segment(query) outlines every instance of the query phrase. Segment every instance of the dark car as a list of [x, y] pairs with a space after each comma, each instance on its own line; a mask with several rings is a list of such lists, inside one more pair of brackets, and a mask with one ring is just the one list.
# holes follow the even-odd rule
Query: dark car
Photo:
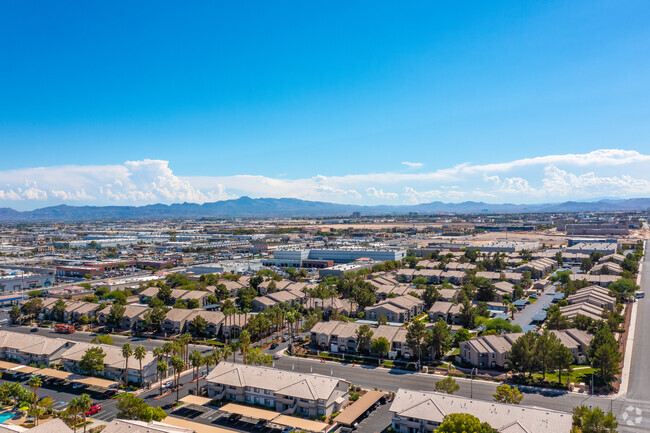
[[242, 415], [238, 414], [230, 414], [232, 415], [228, 416], [227, 420], [231, 422], [238, 421], [240, 418], [241, 420]]
[[39, 330], [39, 328], [34, 328], [30, 329], [30, 332], [38, 332]]
[[101, 397], [105, 399], [110, 398], [117, 394], [117, 390], [108, 390], [101, 394]]
[[273, 343], [270, 345], [270, 349], [272, 350], [277, 348], [278, 346], [278, 344], [277, 343]]

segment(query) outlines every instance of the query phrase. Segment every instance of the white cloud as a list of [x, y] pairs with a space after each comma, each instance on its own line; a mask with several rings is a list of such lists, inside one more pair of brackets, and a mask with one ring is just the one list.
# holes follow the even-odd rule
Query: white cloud
[[413, 169], [417, 168], [421, 168], [424, 164], [420, 162], [407, 162], [405, 161], [401, 163], [401, 164]]
[[[207, 176], [181, 176], [174, 173], [166, 160], [147, 159], [112, 165], [45, 167], [0, 171], [0, 205], [26, 209], [60, 203], [83, 204], [135, 204], [190, 202], [201, 203], [239, 197], [245, 195], [253, 197], [285, 197], [344, 203], [374, 204], [384, 202], [397, 203], [419, 203], [438, 200], [447, 201], [478, 200], [525, 203], [610, 197], [629, 197], [650, 196], [650, 156], [633, 150], [604, 149], [582, 154], [549, 155], [491, 164], [473, 165], [467, 162], [425, 173], [367, 173], [336, 176], [316, 175], [304, 178], [270, 177], [259, 175]], [[405, 163], [406, 166], [420, 167], [421, 163]]]
[[376, 198], [382, 200], [394, 200], [398, 198], [400, 196], [396, 193], [384, 192], [383, 189], [379, 189], [372, 187], [366, 189], [366, 192], [369, 197]]

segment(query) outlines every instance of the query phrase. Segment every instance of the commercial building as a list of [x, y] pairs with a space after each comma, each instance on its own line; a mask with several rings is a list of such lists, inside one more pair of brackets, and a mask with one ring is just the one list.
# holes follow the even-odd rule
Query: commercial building
[[476, 247], [484, 252], [504, 252], [511, 253], [518, 252], [524, 250], [530, 251], [534, 251], [539, 250], [540, 246], [539, 242], [526, 242], [504, 241], [497, 241]]

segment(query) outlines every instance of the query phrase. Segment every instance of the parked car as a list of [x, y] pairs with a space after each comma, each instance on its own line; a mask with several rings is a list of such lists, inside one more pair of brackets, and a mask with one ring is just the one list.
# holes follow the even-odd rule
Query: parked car
[[266, 420], [260, 420], [254, 425], [254, 429], [258, 429], [259, 430], [265, 428], [266, 424]]
[[277, 348], [278, 346], [278, 344], [277, 343], [273, 343], [270, 345], [270, 349], [272, 350]]
[[30, 329], [30, 332], [38, 332], [39, 330], [39, 328], [34, 328]]
[[93, 415], [97, 413], [102, 409], [100, 405], [97, 404], [90, 407], [90, 409], [84, 414], [87, 416]]
[[84, 387], [84, 384], [76, 382], [74, 384], [73, 382], [72, 389], [80, 389]]
[[293, 427], [287, 427], [282, 430], [282, 433], [291, 433], [296, 429]]
[[163, 389], [170, 388], [174, 386], [174, 381], [166, 381], [168, 382], [164, 382], [162, 386]]
[[101, 394], [102, 398], [106, 399], [109, 398], [110, 398], [117, 394], [117, 390], [111, 389], [113, 390], [108, 390]]

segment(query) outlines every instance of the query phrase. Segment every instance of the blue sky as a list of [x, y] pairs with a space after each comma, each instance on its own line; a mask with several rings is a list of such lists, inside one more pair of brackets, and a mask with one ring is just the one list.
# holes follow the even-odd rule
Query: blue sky
[[0, 138], [0, 206], [28, 209], [54, 204], [142, 204], [155, 202], [210, 201], [248, 195], [255, 197], [287, 196], [326, 201], [377, 204], [475, 200], [526, 203], [609, 197], [650, 196], [650, 3], [642, 1], [542, 2], [200, 2], [57, 2], [53, 3], [22, 1], [0, 4]]

